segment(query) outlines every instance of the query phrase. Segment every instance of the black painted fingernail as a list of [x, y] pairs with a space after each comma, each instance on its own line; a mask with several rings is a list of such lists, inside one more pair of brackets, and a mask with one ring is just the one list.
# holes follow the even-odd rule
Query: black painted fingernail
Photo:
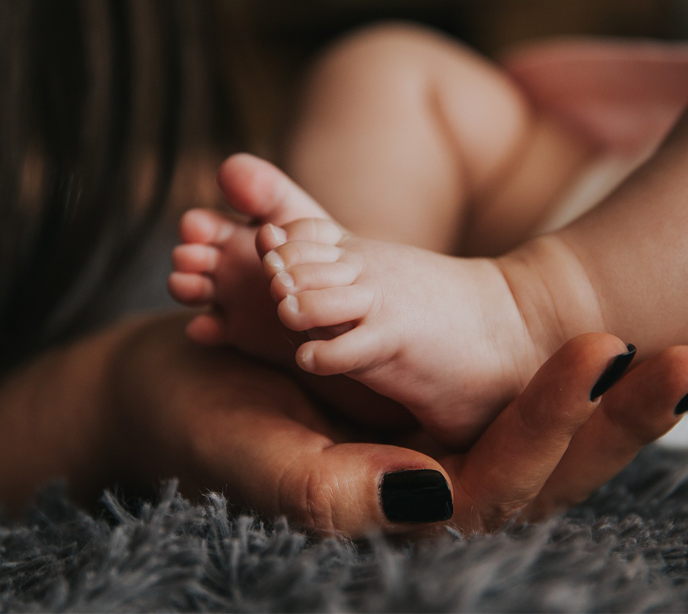
[[591, 391], [590, 400], [594, 401], [610, 389], [622, 376], [632, 361], [636, 353], [637, 348], [631, 344], [627, 344], [627, 352], [614, 357], [605, 371], [596, 383]]
[[679, 401], [674, 410], [674, 415], [681, 415], [688, 411], [688, 394], [687, 394]]
[[436, 522], [450, 519], [453, 514], [453, 506], [450, 488], [443, 475], [437, 470], [410, 470], [388, 473], [384, 475], [380, 488], [383, 511], [388, 519], [393, 522], [412, 522], [425, 523]]

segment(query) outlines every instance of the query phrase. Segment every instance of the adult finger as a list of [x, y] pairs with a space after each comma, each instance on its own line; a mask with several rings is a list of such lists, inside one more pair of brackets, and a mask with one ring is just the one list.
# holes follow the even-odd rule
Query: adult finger
[[642, 448], [667, 432], [677, 424], [688, 407], [688, 400], [684, 400], [688, 392], [688, 346], [675, 346], [664, 351], [634, 369], [602, 398], [600, 406], [586, 423], [576, 432], [566, 453], [539, 495], [526, 511], [527, 517], [534, 520], [541, 518], [558, 509], [568, 507], [584, 500], [595, 490], [625, 468]]
[[451, 491], [446, 473], [434, 459], [414, 451], [392, 446], [345, 442], [353, 438], [341, 421], [336, 424], [310, 403], [298, 386], [285, 376], [225, 348], [211, 350], [192, 343], [182, 334], [189, 315], [171, 315], [143, 321], [121, 345], [111, 368], [112, 412], [104, 415], [105, 428], [112, 443], [103, 472], [132, 487], [142, 487], [161, 478], [178, 476], [183, 493], [194, 497], [210, 488], [226, 492], [231, 503], [271, 515], [285, 514], [296, 523], [322, 531], [340, 531], [356, 537], [373, 528], [391, 532], [411, 530], [417, 526], [448, 519], [451, 515]]
[[406, 532], [424, 524], [446, 520], [452, 516], [452, 497], [448, 477], [438, 461], [415, 451], [394, 446], [360, 443], [337, 443], [340, 434], [317, 413], [295, 385], [273, 372], [250, 365], [234, 363], [222, 377], [230, 380], [231, 394], [224, 403], [205, 404], [195, 399], [196, 414], [190, 421], [188, 429], [192, 452], [181, 477], [181, 485], [194, 492], [199, 487], [220, 489], [228, 493], [230, 500], [270, 515], [286, 515], [292, 522], [322, 532], [339, 532], [358, 537], [372, 528], [389, 532]]
[[331, 440], [270, 409], [259, 407], [249, 407], [217, 417], [206, 435], [204, 473], [211, 473], [209, 482], [229, 492], [232, 500], [271, 515], [285, 514], [292, 522], [322, 532], [339, 532], [358, 537], [373, 528], [389, 532], [405, 532], [413, 529], [415, 524], [442, 521], [451, 517], [451, 493], [446, 474], [438, 463], [417, 452], [392, 446], [351, 443], [333, 444]]
[[441, 461], [451, 478], [454, 491], [454, 520], [462, 531], [481, 532], [497, 529], [535, 499], [564, 455], [574, 434], [584, 424], [599, 405], [599, 397], [591, 399], [610, 385], [620, 375], [632, 356], [623, 342], [614, 336], [601, 333], [590, 333], [570, 340], [540, 368], [522, 394], [504, 410], [466, 454], [446, 457]]

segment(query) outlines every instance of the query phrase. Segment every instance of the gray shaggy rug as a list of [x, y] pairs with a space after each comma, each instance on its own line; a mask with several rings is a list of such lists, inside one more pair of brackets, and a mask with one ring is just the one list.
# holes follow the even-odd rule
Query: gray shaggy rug
[[202, 505], [192, 505], [177, 494], [173, 482], [164, 486], [157, 502], [124, 503], [106, 492], [100, 517], [94, 518], [66, 502], [59, 487], [47, 489], [36, 508], [20, 522], [0, 521], [0, 610], [5, 611], [175, 611], [286, 612], [290, 611], [435, 612], [530, 611], [655, 612], [688, 611], [688, 453], [656, 448], [645, 451], [625, 472], [577, 508], [540, 526], [511, 527], [496, 535], [464, 538], [451, 529], [442, 529], [436, 537], [415, 543], [393, 543], [378, 535], [358, 544], [336, 539], [315, 539], [291, 528], [282, 518], [271, 521], [233, 513], [231, 505], [220, 494], [209, 494]]

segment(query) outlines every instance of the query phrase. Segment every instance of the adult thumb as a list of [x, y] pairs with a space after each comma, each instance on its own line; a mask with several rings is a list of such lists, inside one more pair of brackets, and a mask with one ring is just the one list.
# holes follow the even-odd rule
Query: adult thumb
[[371, 530], [380, 530], [387, 533], [409, 532], [425, 525], [450, 519], [453, 513], [451, 487], [447, 474], [439, 463], [420, 452], [396, 446], [364, 443], [335, 443], [326, 436], [277, 411], [246, 406], [229, 412], [219, 412], [217, 421], [207, 422], [209, 428], [204, 434], [202, 483], [223, 489], [233, 501], [270, 515], [285, 515], [292, 523], [324, 533], [342, 533], [354, 537], [362, 536]]

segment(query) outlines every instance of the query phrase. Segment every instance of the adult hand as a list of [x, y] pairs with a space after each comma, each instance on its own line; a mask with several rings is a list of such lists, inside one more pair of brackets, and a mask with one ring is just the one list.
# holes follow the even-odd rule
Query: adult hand
[[295, 523], [319, 530], [360, 534], [372, 526], [389, 531], [408, 531], [413, 525], [389, 522], [380, 504], [380, 481], [386, 473], [421, 469], [430, 470], [439, 485], [439, 512], [430, 510], [436, 520], [445, 519], [451, 498], [446, 475], [438, 461], [413, 450], [387, 445], [359, 443], [364, 436], [319, 411], [291, 379], [227, 348], [204, 348], [189, 341], [183, 332], [189, 317], [177, 315], [149, 320], [138, 327], [120, 347], [112, 365], [111, 392], [113, 414], [111, 433], [117, 453], [111, 458], [109, 474], [126, 483], [145, 486], [161, 478], [179, 477], [182, 493], [196, 497], [200, 490], [215, 489], [226, 493], [231, 502], [271, 515], [284, 514]]
[[685, 409], [681, 401], [688, 390], [688, 346], [679, 346], [668, 349], [631, 372], [601, 397], [591, 401], [591, 393], [599, 381], [611, 382], [621, 363], [626, 362], [627, 348], [618, 338], [603, 333], [592, 333], [573, 338], [544, 364], [521, 395], [510, 404], [466, 454], [448, 456], [442, 459], [454, 485], [454, 522], [465, 532], [496, 530], [517, 514], [528, 520], [540, 519], [552, 512], [580, 502], [624, 468], [644, 446], [670, 430], [680, 419], [680, 412]]
[[453, 520], [462, 531], [494, 530], [518, 513], [530, 519], [581, 500], [627, 465], [641, 447], [670, 429], [679, 419], [673, 411], [688, 387], [688, 348], [674, 348], [640, 366], [601, 399], [590, 401], [590, 392], [614, 357], [627, 351], [620, 339], [604, 334], [583, 335], [569, 342], [540, 369], [522, 395], [507, 408], [468, 452], [434, 458], [413, 449], [356, 441], [356, 434], [316, 409], [290, 379], [226, 350], [210, 350], [192, 345], [183, 337], [184, 318], [170, 317], [147, 323], [122, 347], [112, 380], [117, 417], [116, 439], [129, 443], [113, 464], [113, 472], [147, 480], [177, 475], [186, 494], [196, 494], [199, 488], [215, 488], [226, 492], [231, 501], [270, 515], [284, 514], [296, 523], [321, 531], [340, 531], [357, 537], [373, 527], [388, 532], [404, 532], [418, 528], [418, 521], [438, 521], [448, 518], [451, 485], [454, 507]]

